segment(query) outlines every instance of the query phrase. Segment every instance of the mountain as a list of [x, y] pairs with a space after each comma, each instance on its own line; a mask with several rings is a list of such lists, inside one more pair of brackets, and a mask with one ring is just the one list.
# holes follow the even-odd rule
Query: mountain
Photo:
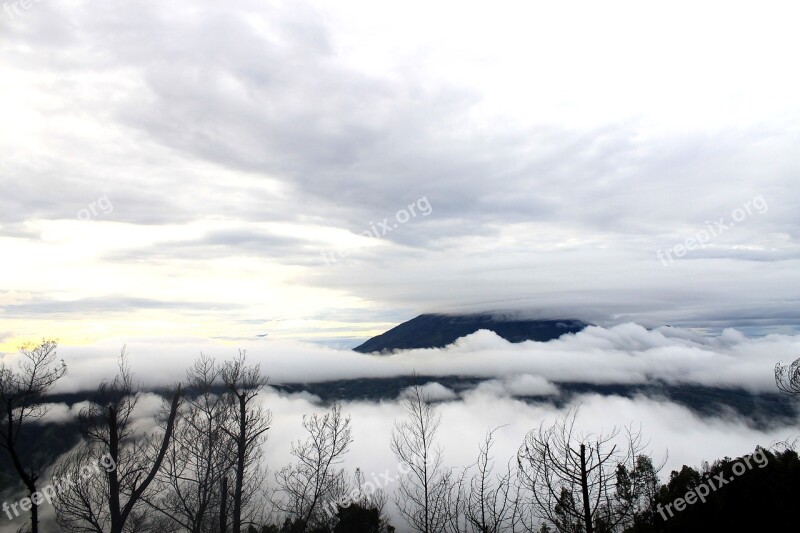
[[422, 348], [440, 348], [452, 343], [457, 339], [482, 329], [491, 330], [508, 341], [516, 343], [531, 340], [546, 342], [555, 339], [564, 334], [579, 332], [590, 324], [577, 320], [542, 320], [516, 319], [487, 313], [454, 315], [438, 314], [422, 314], [387, 331], [368, 340], [353, 350], [366, 353]]

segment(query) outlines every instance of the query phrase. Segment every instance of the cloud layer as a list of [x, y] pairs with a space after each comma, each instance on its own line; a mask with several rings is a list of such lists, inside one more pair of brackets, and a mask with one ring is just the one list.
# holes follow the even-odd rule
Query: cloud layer
[[[757, 11], [724, 3], [701, 9], [687, 1], [664, 8], [617, 1], [601, 8], [589, 2], [548, 5], [439, 3], [283, 2], [144, 1], [133, 6], [113, 0], [106, 2], [37, 3], [20, 13], [2, 14], [0, 111], [6, 119], [0, 133], [3, 164], [0, 168], [0, 246], [5, 257], [0, 295], [0, 318], [12, 341], [51, 334], [77, 345], [117, 335], [203, 336], [247, 340], [268, 326], [275, 336], [345, 345], [424, 311], [519, 308], [613, 324], [631, 320], [649, 325], [736, 326], [762, 333], [798, 325], [798, 232], [798, 73], [788, 68], [799, 40], [781, 2], [762, 3]], [[655, 253], [674, 247], [757, 196], [769, 207], [665, 267]], [[433, 210], [371, 240], [361, 234], [425, 195]], [[325, 264], [324, 250], [348, 252], [336, 265]], [[48, 302], [63, 312], [57, 319], [40, 306]], [[113, 210], [93, 209], [104, 198]]]
[[[484, 329], [462, 338], [446, 348], [402, 351], [391, 355], [373, 355], [303, 343], [265, 340], [240, 346], [253, 363], [259, 363], [274, 384], [321, 382], [336, 380], [408, 376], [414, 373], [424, 376], [471, 376], [498, 380], [484, 385], [514, 395], [556, 395], [559, 381], [598, 384], [644, 384], [660, 382], [742, 389], [756, 393], [776, 392], [773, 376], [774, 365], [779, 361], [791, 361], [800, 355], [800, 336], [775, 334], [757, 338], [748, 338], [737, 330], [729, 329], [718, 335], [703, 335], [686, 329], [667, 327], [650, 330], [631, 322], [608, 328], [592, 326], [577, 334], [569, 334], [548, 342], [511, 343]], [[140, 339], [128, 343], [125, 349], [138, 379], [147, 387], [170, 385], [183, 379], [186, 369], [201, 352], [225, 360], [239, 353], [235, 347], [189, 339], [180, 344]], [[122, 342], [108, 341], [86, 347], [66, 347], [58, 350], [69, 366], [69, 374], [58, 383], [58, 392], [91, 390], [103, 379], [114, 375]], [[7, 355], [5, 360], [12, 361], [17, 356]]]
[[[478, 446], [487, 431], [496, 428], [493, 455], [499, 467], [513, 459], [527, 432], [543, 424], [548, 424], [571, 408], [580, 407], [579, 425], [582, 432], [606, 432], [615, 427], [631, 426], [640, 430], [655, 461], [666, 460], [661, 480], [666, 482], [670, 471], [687, 464], [699, 468], [702, 461], [711, 461], [726, 456], [734, 457], [752, 452], [756, 445], [768, 446], [797, 438], [797, 420], [767, 430], [754, 428], [745, 420], [732, 415], [702, 417], [677, 404], [640, 397], [631, 399], [613, 396], [581, 395], [560, 408], [548, 403], [532, 404], [514, 399], [491, 388], [482, 386], [459, 397], [435, 382], [430, 382], [425, 388], [443, 400], [436, 408], [443, 417], [437, 441], [445, 451], [445, 464], [458, 470], [474, 463], [478, 452]], [[345, 402], [342, 410], [352, 418], [354, 442], [343, 466], [351, 473], [359, 467], [368, 479], [381, 479], [381, 473], [395, 478], [399, 467], [389, 448], [389, 437], [393, 423], [405, 415], [398, 400], [377, 403]], [[301, 424], [303, 415], [324, 410], [325, 406], [306, 394], [284, 394], [268, 388], [260, 399], [274, 416], [264, 450], [266, 464], [273, 472], [291, 461], [290, 444], [305, 437]], [[159, 398], [145, 394], [137, 412], [141, 425], [152, 425], [151, 417], [158, 407]], [[390, 504], [394, 524], [402, 532], [409, 532]], [[395, 483], [381, 483], [382, 488], [391, 494], [397, 488]], [[50, 516], [50, 507], [44, 511]]]

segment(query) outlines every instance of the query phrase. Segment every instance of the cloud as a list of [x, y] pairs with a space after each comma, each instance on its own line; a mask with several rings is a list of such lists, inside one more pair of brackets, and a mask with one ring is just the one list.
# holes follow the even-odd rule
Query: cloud
[[[235, 347], [204, 342], [189, 338], [165, 344], [159, 339], [129, 339], [126, 348], [134, 372], [139, 380], [148, 387], [171, 385], [183, 379], [187, 367], [202, 352], [223, 360], [234, 356], [239, 348], [246, 350], [251, 361], [259, 364], [274, 384], [317, 382], [366, 378], [386, 378], [416, 374], [434, 379], [438, 376], [469, 376], [498, 380], [486, 385], [513, 395], [554, 395], [559, 383], [620, 384], [685, 384], [742, 389], [756, 393], [776, 392], [772, 371], [776, 362], [794, 360], [800, 353], [800, 336], [775, 334], [751, 339], [730, 328], [719, 335], [703, 336], [689, 330], [674, 328], [647, 329], [637, 324], [628, 323], [608, 328], [597, 326], [547, 342], [510, 343], [489, 331], [481, 330], [443, 349], [416, 349], [380, 356], [303, 343], [267, 339], [242, 342]], [[121, 341], [108, 341], [85, 347], [61, 347], [59, 353], [69, 367], [68, 375], [59, 382], [58, 390], [64, 392], [91, 389], [103, 379], [115, 375]], [[16, 356], [9, 354], [5, 356], [10, 362]]]
[[88, 314], [107, 315], [115, 313], [146, 309], [168, 310], [183, 309], [192, 306], [200, 308], [215, 308], [230, 309], [238, 307], [234, 304], [219, 304], [208, 302], [181, 302], [119, 296], [110, 298], [85, 298], [68, 301], [59, 301], [40, 296], [26, 302], [5, 305], [0, 308], [0, 312], [9, 317], [35, 317], [51, 315], [62, 316], [69, 316], [77, 314]]
[[74, 421], [83, 409], [91, 404], [87, 400], [82, 402], [77, 402], [70, 405], [66, 403], [53, 403], [44, 405], [46, 411], [43, 417], [39, 420], [44, 423], [62, 423]]
[[[421, 386], [425, 398], [433, 402], [453, 400], [457, 399], [458, 395], [452, 390], [436, 382], [428, 382]], [[408, 394], [408, 388], [400, 395], [402, 396]]]
[[[752, 452], [756, 445], [769, 446], [797, 436], [797, 418], [766, 428], [756, 428], [748, 420], [731, 413], [700, 415], [672, 402], [640, 396], [629, 398], [591, 394], [578, 395], [559, 405], [546, 402], [531, 403], [509, 396], [509, 384], [542, 386], [545, 382], [523, 376], [523, 379], [491, 380], [455, 398], [453, 392], [434, 381], [425, 383], [425, 390], [445, 401], [435, 403], [435, 409], [443, 416], [436, 443], [444, 449], [446, 465], [459, 471], [475, 462], [478, 446], [487, 431], [496, 428], [493, 455], [499, 468], [507, 461], [514, 463], [515, 456], [527, 433], [543, 424], [549, 424], [572, 408], [579, 407], [579, 429], [584, 432], [597, 432], [630, 426], [641, 431], [649, 453], [658, 461], [666, 457], [666, 464], [660, 475], [663, 483], [668, 479], [670, 471], [687, 464], [698, 468], [702, 461], [711, 461], [726, 456], [733, 457]], [[406, 416], [398, 398], [380, 402], [344, 401], [342, 411], [352, 419], [354, 441], [343, 465], [349, 473], [360, 467], [368, 480], [388, 471], [389, 475], [397, 474], [398, 465], [389, 448], [389, 438], [394, 422]], [[292, 461], [290, 444], [305, 437], [302, 427], [303, 415], [323, 411], [328, 407], [308, 393], [289, 394], [267, 386], [258, 401], [272, 412], [273, 418], [264, 448], [266, 465], [273, 472]], [[136, 427], [144, 432], [156, 429], [152, 416], [160, 409], [162, 399], [156, 395], [145, 393], [134, 414]], [[391, 503], [389, 510], [399, 531], [408, 532]], [[390, 495], [397, 488], [395, 483], [381, 485]], [[73, 406], [71, 411], [76, 412], [79, 406]]]
[[[499, 468], [507, 461], [512, 462], [527, 432], [550, 423], [573, 407], [580, 406], [579, 427], [584, 432], [607, 431], [614, 427], [632, 426], [641, 430], [645, 442], [649, 442], [648, 451], [657, 461], [666, 457], [666, 464], [660, 475], [662, 482], [667, 482], [669, 472], [686, 464], [699, 468], [702, 461], [712, 461], [718, 458], [752, 453], [756, 445], [767, 446], [797, 436], [797, 420], [769, 429], [758, 429], [734, 415], [701, 416], [677, 404], [643, 397], [623, 398], [617, 396], [581, 395], [560, 406], [547, 403], [529, 403], [509, 397], [502, 391], [484, 387], [479, 394], [467, 394], [458, 399], [435, 404], [442, 419], [437, 441], [445, 451], [445, 464], [459, 470], [474, 463], [478, 453], [478, 446], [487, 431], [496, 428], [493, 455]], [[354, 442], [343, 466], [351, 473], [358, 467], [369, 479], [387, 471], [391, 474], [397, 473], [398, 465], [389, 448], [389, 436], [394, 422], [406, 416], [399, 401], [376, 402], [344, 402], [342, 411], [352, 419]], [[305, 437], [301, 424], [303, 415], [326, 410], [318, 399], [302, 394], [286, 394], [267, 387], [260, 399], [261, 404], [272, 411], [273, 419], [264, 449], [266, 462], [272, 473], [291, 461], [290, 444]], [[151, 407], [137, 410], [136, 425], [144, 429], [155, 429], [151, 417], [160, 403], [157, 397], [144, 401]], [[391, 505], [398, 531], [408, 531]], [[384, 486], [390, 494], [397, 488], [395, 483]], [[443, 390], [430, 383], [427, 390]]]
[[[499, 469], [508, 461], [514, 464], [516, 454], [527, 432], [553, 421], [571, 408], [580, 406], [579, 429], [586, 432], [597, 432], [628, 426], [641, 430], [643, 438], [656, 462], [666, 458], [666, 464], [660, 475], [662, 482], [667, 482], [671, 470], [679, 469], [684, 463], [699, 469], [702, 462], [728, 456], [733, 457], [753, 452], [756, 445], [768, 446], [797, 435], [796, 423], [764, 430], [751, 427], [747, 421], [733, 416], [700, 416], [677, 404], [645, 398], [623, 398], [614, 396], [582, 395], [559, 407], [549, 404], [531, 404], [500, 394], [491, 394], [484, 388], [485, 394], [466, 395], [460, 400], [435, 404], [442, 419], [437, 441], [444, 451], [446, 465], [455, 467], [457, 472], [475, 462], [479, 445], [487, 430], [498, 428], [494, 434], [496, 441], [492, 454]], [[397, 472], [398, 463], [389, 450], [389, 437], [393, 423], [405, 415], [398, 402], [367, 403], [363, 402], [345, 402], [342, 411], [352, 417], [354, 441], [344, 467], [352, 472], [358, 466], [368, 479], [388, 471], [390, 475]], [[320, 411], [325, 407], [309, 404], [294, 396], [275, 397], [271, 391], [262, 401], [273, 410], [274, 417], [265, 454], [271, 467], [289, 462], [289, 443], [301, 436], [300, 421], [304, 413]], [[402, 532], [409, 531], [390, 504], [394, 525]], [[384, 487], [390, 494], [397, 488], [395, 483]]]
[[[210, 283], [176, 287], [172, 300], [187, 305], [170, 320], [188, 329], [193, 300], [233, 304], [245, 294], [252, 297], [265, 278], [304, 292], [306, 302], [323, 302], [328, 311], [355, 306], [385, 311], [528, 309], [600, 322], [750, 328], [758, 334], [797, 325], [799, 197], [794, 182], [800, 160], [795, 150], [798, 78], [784, 67], [797, 43], [795, 33], [765, 30], [792, 18], [725, 7], [731, 25], [716, 25], [716, 12], [700, 13], [689, 4], [674, 7], [674, 24], [715, 28], [713, 54], [705, 31], [688, 28], [677, 50], [646, 10], [627, 6], [624, 17], [584, 4], [598, 24], [578, 29], [567, 7], [515, 6], [503, 9], [461, 5], [435, 8], [414, 1], [384, 12], [357, 3], [279, 2], [268, 5], [240, 0], [220, 4], [207, 1], [159, 3], [45, 3], [5, 23], [0, 110], [16, 127], [0, 135], [5, 164], [0, 171], [0, 241], [21, 264], [8, 266], [16, 288], [42, 290], [58, 301], [64, 276], [79, 297], [115, 300], [120, 307], [136, 298], [156, 299], [160, 283], [178, 269], [216, 272], [219, 279], [241, 278], [247, 289], [217, 294]], [[770, 207], [666, 268], [655, 252], [674, 246], [759, 194]], [[366, 247], [358, 234], [425, 195], [434, 209]], [[82, 225], [75, 225], [79, 211], [106, 195], [115, 210]], [[194, 333], [212, 323], [211, 337], [230, 336], [237, 318], [211, 314]], [[316, 310], [288, 305], [299, 300], [283, 293], [278, 309], [304, 320]], [[327, 268], [319, 254], [327, 249], [348, 250], [347, 258]], [[115, 280], [125, 294], [97, 288], [97, 279]], [[253, 314], [265, 314], [263, 301], [240, 302]], [[358, 320], [348, 325], [354, 338], [367, 324]], [[706, 67], [711, 56], [720, 68], [710, 77]], [[14, 324], [17, 336], [29, 333], [24, 324]], [[133, 261], [141, 268], [120, 273]], [[691, 92], [681, 79], [692, 75]], [[96, 318], [114, 328], [114, 318]], [[38, 327], [56, 326], [38, 318]]]
[[509, 393], [514, 396], [539, 396], [556, 395], [560, 392], [556, 386], [540, 376], [533, 376], [529, 374], [523, 374], [506, 380], [504, 386]]

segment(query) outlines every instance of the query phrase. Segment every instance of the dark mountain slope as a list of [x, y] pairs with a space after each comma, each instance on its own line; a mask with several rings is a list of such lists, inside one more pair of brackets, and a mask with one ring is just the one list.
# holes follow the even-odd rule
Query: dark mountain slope
[[[641, 396], [664, 401], [673, 402], [686, 407], [699, 416], [728, 416], [732, 413], [744, 417], [751, 426], [763, 429], [791, 423], [797, 417], [798, 403], [793, 397], [776, 393], [765, 393], [755, 394], [739, 388], [718, 388], [687, 384], [672, 384], [657, 382], [646, 384], [594, 384], [571, 382], [559, 382], [558, 386], [562, 394], [555, 396], [530, 396], [518, 397], [532, 403], [550, 403], [562, 408], [581, 394], [598, 394], [604, 396], [619, 396], [632, 399]], [[311, 383], [294, 383], [272, 384], [273, 388], [288, 393], [307, 392], [320, 397], [324, 402], [345, 401], [390, 401], [396, 398], [408, 387], [436, 381], [457, 393], [462, 393], [487, 380], [485, 377], [453, 376], [403, 376], [387, 378], [367, 378]]]
[[364, 353], [377, 352], [390, 352], [396, 350], [443, 347], [454, 342], [458, 338], [471, 334], [481, 329], [491, 330], [508, 341], [516, 343], [531, 340], [546, 342], [557, 338], [566, 333], [576, 333], [590, 325], [578, 320], [540, 320], [510, 319], [486, 313], [461, 315], [424, 314], [401, 324], [380, 335], [370, 339], [353, 350]]

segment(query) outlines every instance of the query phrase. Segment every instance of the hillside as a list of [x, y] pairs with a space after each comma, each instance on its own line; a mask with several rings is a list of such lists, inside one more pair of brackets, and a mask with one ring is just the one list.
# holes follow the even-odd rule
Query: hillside
[[353, 350], [364, 353], [378, 352], [382, 353], [408, 349], [444, 347], [461, 337], [471, 334], [481, 329], [491, 330], [508, 341], [516, 343], [531, 340], [544, 342], [555, 339], [564, 334], [579, 332], [590, 324], [572, 319], [556, 320], [513, 319], [487, 313], [474, 314], [452, 315], [440, 314], [422, 314], [387, 331], [368, 340]]

